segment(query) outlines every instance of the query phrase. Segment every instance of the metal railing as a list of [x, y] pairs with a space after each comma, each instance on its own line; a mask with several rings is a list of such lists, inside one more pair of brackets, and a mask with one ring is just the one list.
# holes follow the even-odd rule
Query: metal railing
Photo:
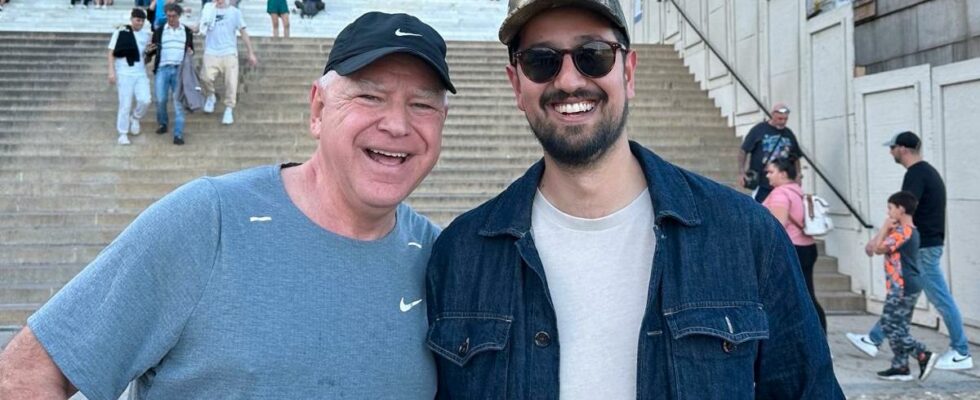
[[[674, 7], [694, 32], [699, 36], [702, 41], [723, 65], [731, 75], [765, 114], [770, 120], [772, 116], [767, 107], [760, 101], [758, 97], [748, 85], [746, 85], [739, 75], [728, 63], [725, 59], [715, 48], [708, 39], [688, 17], [681, 7], [677, 4], [676, 0], [669, 0]], [[870, 229], [873, 228], [850, 203], [818, 167], [815, 161], [809, 157], [800, 144], [800, 150], [803, 159], [807, 161], [816, 173], [827, 185], [863, 227]]]

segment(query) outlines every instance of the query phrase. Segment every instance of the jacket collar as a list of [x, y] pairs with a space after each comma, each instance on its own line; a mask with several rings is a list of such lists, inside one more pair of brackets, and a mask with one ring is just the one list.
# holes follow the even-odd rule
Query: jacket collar
[[[686, 226], [698, 226], [702, 220], [690, 184], [680, 169], [665, 161], [650, 150], [635, 142], [629, 141], [630, 149], [640, 164], [647, 182], [656, 216], [655, 220], [658, 225], [665, 218], [670, 218]], [[485, 236], [493, 236], [507, 234], [520, 238], [530, 231], [531, 213], [534, 197], [544, 170], [543, 160], [539, 160], [526, 171], [524, 175], [513, 183], [490, 204], [490, 209], [479, 234]]]

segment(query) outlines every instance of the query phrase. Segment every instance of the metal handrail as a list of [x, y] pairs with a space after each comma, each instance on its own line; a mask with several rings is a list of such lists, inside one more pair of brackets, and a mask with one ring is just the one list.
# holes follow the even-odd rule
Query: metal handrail
[[[676, 0], [670, 0], [670, 2], [691, 28], [694, 31], [734, 78], [770, 120], [772, 116], [768, 109], [759, 99], [750, 87], [746, 85], [736, 71], [729, 65], [725, 59], [715, 48], [706, 37], [688, 17], [681, 7], [677, 4]], [[830, 181], [818, 167], [814, 160], [809, 157], [800, 145], [800, 151], [802, 156], [811, 166], [817, 174], [829, 187], [838, 198], [843, 202], [846, 207], [862, 226], [869, 229], [873, 228], [847, 200], [835, 186]]]

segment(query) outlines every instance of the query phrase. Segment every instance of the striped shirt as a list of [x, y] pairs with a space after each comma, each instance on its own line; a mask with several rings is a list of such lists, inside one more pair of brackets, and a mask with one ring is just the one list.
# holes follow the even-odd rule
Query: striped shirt
[[185, 53], [186, 39], [186, 34], [183, 25], [178, 25], [178, 28], [173, 28], [168, 24], [163, 27], [163, 31], [161, 36], [160, 53], [160, 66], [173, 65], [180, 65], [183, 59]]

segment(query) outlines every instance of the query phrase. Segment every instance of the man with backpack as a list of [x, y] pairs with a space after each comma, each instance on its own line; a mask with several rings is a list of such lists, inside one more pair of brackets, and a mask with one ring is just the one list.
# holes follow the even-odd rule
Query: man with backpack
[[[138, 135], [140, 131], [140, 120], [145, 113], [151, 101], [148, 78], [146, 74], [144, 60], [144, 51], [150, 40], [149, 29], [143, 29], [147, 15], [142, 9], [134, 8], [131, 12], [130, 24], [114, 32], [108, 46], [108, 80], [110, 84], [116, 84], [119, 104], [116, 125], [118, 136], [118, 145], [130, 145], [128, 134]], [[135, 108], [132, 104], [134, 97], [136, 102]]]

